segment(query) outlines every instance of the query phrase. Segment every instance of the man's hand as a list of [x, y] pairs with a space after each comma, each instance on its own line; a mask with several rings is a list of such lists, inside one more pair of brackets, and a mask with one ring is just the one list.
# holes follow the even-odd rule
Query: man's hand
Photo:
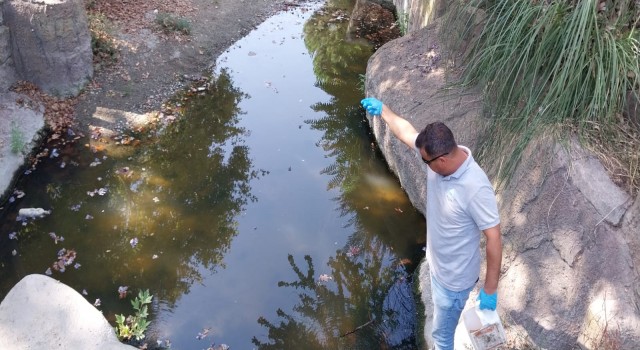
[[375, 98], [371, 97], [370, 98], [366, 98], [361, 101], [361, 105], [364, 107], [367, 112], [373, 116], [380, 116], [382, 112], [382, 109], [383, 103], [379, 100]]
[[497, 295], [498, 293], [496, 292], [492, 294], [486, 294], [484, 290], [484, 288], [482, 288], [479, 295], [477, 299], [481, 301], [479, 306], [481, 310], [485, 309], [494, 310], [496, 309], [497, 303]]

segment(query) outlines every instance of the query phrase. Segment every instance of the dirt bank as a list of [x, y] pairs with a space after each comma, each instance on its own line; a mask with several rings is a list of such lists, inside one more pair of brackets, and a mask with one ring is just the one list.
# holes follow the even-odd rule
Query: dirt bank
[[[253, 29], [271, 15], [283, 10], [300, 5], [302, 1], [264, 0], [185, 0], [117, 1], [95, 0], [87, 6], [91, 15], [104, 15], [108, 20], [107, 28], [117, 40], [118, 59], [116, 64], [105, 68], [98, 68], [91, 83], [79, 97], [75, 110], [75, 115], [80, 131], [88, 131], [91, 126], [108, 128], [126, 113], [144, 114], [159, 109], [162, 103], [180, 88], [205, 72], [222, 52]], [[167, 15], [186, 21], [190, 34], [185, 34], [179, 31], [164, 30], [157, 22], [157, 17]], [[106, 118], [95, 113], [102, 109], [114, 112]]]

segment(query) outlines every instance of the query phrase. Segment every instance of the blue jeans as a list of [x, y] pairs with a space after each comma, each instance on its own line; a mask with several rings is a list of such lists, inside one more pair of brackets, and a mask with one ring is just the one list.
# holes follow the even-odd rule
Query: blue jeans
[[469, 295], [475, 284], [469, 288], [458, 292], [452, 291], [447, 289], [437, 282], [435, 278], [431, 275], [431, 288], [434, 307], [432, 334], [434, 344], [433, 348], [437, 350], [454, 350], [454, 336], [456, 327]]

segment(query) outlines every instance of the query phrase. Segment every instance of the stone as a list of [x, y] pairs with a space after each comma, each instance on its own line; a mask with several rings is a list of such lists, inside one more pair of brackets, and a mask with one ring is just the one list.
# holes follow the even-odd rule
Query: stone
[[109, 324], [100, 311], [92, 305], [78, 292], [54, 279], [44, 275], [32, 274], [25, 277], [12, 288], [0, 305], [0, 349], [25, 350], [37, 350], [41, 349], [56, 350], [81, 349], [134, 350], [134, 347], [120, 343], [117, 339], [114, 329]]
[[93, 57], [91, 47], [91, 40], [83, 0], [10, 0], [4, 5], [5, 11], [5, 23], [11, 30], [12, 59], [18, 76], [23, 80], [32, 82], [50, 94], [62, 97], [74, 96], [78, 94], [90, 80], [93, 74]]
[[0, 25], [0, 64], [4, 64], [11, 57], [10, 42], [10, 32], [8, 27]]
[[602, 217], [602, 219], [616, 226], [619, 225], [628, 206], [631, 203], [630, 198], [626, 193], [612, 182], [608, 175], [606, 170], [599, 160], [583, 151], [576, 140], [571, 144], [570, 155], [565, 155], [559, 154], [561, 160], [571, 165], [571, 178], [573, 182], [588, 199]]
[[14, 68], [10, 59], [3, 63], [0, 64], [0, 94], [7, 91], [12, 85], [17, 80]]
[[2, 12], [0, 9], [0, 92], [8, 90], [9, 88], [16, 80], [15, 70], [13, 66], [11, 58], [10, 37], [10, 32], [7, 26], [2, 25], [1, 16]]

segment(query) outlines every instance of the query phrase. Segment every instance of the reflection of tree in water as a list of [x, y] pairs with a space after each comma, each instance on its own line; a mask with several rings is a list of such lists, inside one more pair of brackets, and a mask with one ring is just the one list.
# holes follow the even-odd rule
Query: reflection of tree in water
[[[355, 0], [329, 0], [320, 11], [316, 12], [304, 25], [304, 39], [306, 47], [313, 59], [314, 72], [318, 82], [326, 92], [334, 96], [339, 95], [333, 91], [327, 91], [335, 87], [344, 89], [344, 85], [349, 85], [353, 87], [353, 82], [358, 81], [360, 74], [364, 73], [367, 60], [372, 53], [372, 46], [360, 44], [346, 40], [347, 36], [348, 14], [353, 8]], [[338, 94], [344, 94], [343, 90]]]
[[[118, 300], [118, 286], [127, 286], [135, 294], [141, 289], [149, 289], [155, 300], [171, 306], [207, 273], [211, 273], [224, 266], [223, 259], [233, 238], [237, 235], [236, 218], [248, 201], [254, 200], [249, 183], [261, 174], [252, 168], [248, 148], [243, 143], [244, 130], [237, 126], [241, 112], [237, 104], [246, 96], [234, 86], [228, 73], [223, 72], [212, 81], [204, 93], [177, 98], [185, 115], [157, 132], [157, 139], [137, 146], [120, 146], [111, 152], [81, 153], [75, 157], [80, 166], [55, 167], [61, 175], [54, 183], [60, 186], [60, 196], [35, 203], [55, 210], [46, 220], [34, 221], [23, 227], [18, 223], [5, 229], [19, 231], [20, 259], [15, 259], [19, 265], [15, 269], [17, 277], [6, 276], [13, 271], [1, 270], [2, 276], [16, 281], [27, 273], [44, 273], [54, 260], [60, 248], [74, 249], [78, 253], [76, 261], [82, 265], [77, 270], [70, 266], [65, 273], [53, 272], [52, 276], [79, 291], [87, 290], [87, 299], [92, 303], [99, 297], [106, 315], [131, 312], [130, 300]], [[55, 243], [48, 237], [47, 232], [54, 232], [66, 241]], [[105, 195], [86, 195], [97, 188], [104, 188]], [[95, 166], [88, 166], [89, 162], [100, 163]], [[53, 180], [44, 177], [44, 184]], [[50, 174], [43, 171], [41, 177]], [[35, 191], [29, 191], [32, 198]]]
[[404, 314], [411, 313], [414, 309], [411, 291], [411, 283], [406, 280], [404, 272], [389, 261], [395, 258], [383, 244], [373, 242], [373, 248], [361, 253], [337, 252], [336, 258], [331, 258], [328, 264], [332, 270], [331, 279], [327, 276], [319, 280], [316, 276], [311, 257], [306, 255], [307, 269], [306, 274], [297, 265], [292, 255], [288, 255], [289, 262], [298, 279], [293, 282], [278, 282], [280, 287], [295, 287], [298, 292], [299, 302], [294, 306], [295, 316], [290, 315], [278, 308], [279, 324], [275, 324], [262, 317], [257, 321], [268, 330], [269, 342], [264, 342], [253, 336], [252, 342], [261, 349], [413, 349], [415, 345], [413, 333], [415, 325], [411, 316], [402, 318]]
[[[268, 342], [254, 337], [252, 341], [261, 349], [378, 349], [382, 348], [415, 349], [414, 327], [415, 323], [415, 307], [408, 274], [397, 255], [411, 250], [399, 244], [415, 246], [412, 231], [401, 244], [397, 236], [398, 229], [397, 220], [403, 220], [420, 227], [417, 216], [405, 217], [389, 207], [401, 209], [408, 213], [415, 213], [414, 209], [404, 196], [394, 196], [400, 192], [381, 193], [380, 188], [367, 179], [367, 175], [382, 178], [389, 176], [379, 154], [371, 147], [372, 141], [367, 122], [358, 104], [363, 94], [355, 87], [364, 70], [372, 48], [345, 41], [347, 21], [335, 21], [335, 12], [352, 6], [353, 1], [329, 1], [323, 11], [314, 14], [305, 25], [305, 42], [313, 60], [318, 85], [332, 97], [330, 102], [317, 104], [311, 107], [325, 117], [306, 121], [313, 129], [323, 131], [322, 140], [318, 143], [335, 162], [321, 171], [330, 176], [329, 189], [341, 189], [336, 199], [341, 216], [350, 217], [346, 225], [354, 229], [345, 247], [329, 260], [328, 264], [332, 271], [331, 276], [316, 276], [311, 256], [305, 256], [307, 271], [303, 272], [290, 255], [289, 262], [298, 279], [293, 282], [279, 282], [280, 287], [295, 287], [298, 291], [299, 302], [293, 307], [294, 315], [280, 308], [276, 311], [280, 322], [272, 322], [263, 317], [257, 321], [268, 330]], [[423, 229], [415, 234], [423, 236]]]
[[[389, 230], [382, 229], [394, 227], [397, 220], [406, 220], [414, 222], [421, 227], [420, 218], [414, 216], [410, 218], [404, 217], [399, 218], [394, 209], [398, 208], [405, 213], [415, 213], [415, 210], [395, 182], [390, 186], [379, 186], [374, 179], [381, 179], [388, 184], [391, 180], [386, 164], [377, 148], [364, 112], [359, 104], [362, 94], [356, 87], [359, 82], [359, 75], [365, 72], [367, 61], [371, 53], [371, 48], [344, 40], [347, 22], [343, 21], [333, 30], [320, 31], [321, 24], [335, 17], [332, 12], [353, 7], [353, 1], [330, 1], [322, 12], [314, 14], [305, 25], [305, 42], [314, 60], [315, 73], [322, 72], [318, 79], [320, 87], [332, 97], [329, 102], [317, 103], [311, 107], [323, 117], [305, 121], [312, 129], [322, 131], [322, 139], [317, 143], [334, 162], [322, 170], [322, 174], [330, 176], [328, 189], [340, 189], [340, 195], [335, 199], [339, 204], [341, 216], [350, 216], [349, 225], [356, 225], [364, 218], [369, 221], [360, 223], [364, 231], [377, 234], [394, 232], [393, 228]], [[337, 65], [333, 70], [324, 70], [319, 67], [332, 65], [334, 61], [342, 62], [343, 58], [345, 63]], [[423, 236], [424, 231], [420, 231], [418, 235]]]
[[319, 143], [330, 157], [334, 157], [336, 162], [324, 169], [322, 173], [334, 176], [329, 184], [330, 189], [342, 186], [343, 190], [348, 191], [354, 188], [354, 183], [346, 180], [352, 178], [358, 168], [350, 165], [361, 161], [361, 157], [367, 157], [371, 152], [367, 148], [372, 140], [367, 132], [366, 121], [358, 106], [358, 101], [362, 98], [362, 94], [356, 87], [360, 75], [365, 72], [367, 61], [372, 52], [371, 47], [346, 41], [347, 17], [336, 21], [337, 14], [348, 13], [353, 7], [353, 0], [349, 1], [328, 1], [321, 11], [316, 12], [304, 25], [305, 43], [310, 54], [313, 58], [314, 71], [319, 86], [332, 97], [329, 103], [318, 103], [311, 107], [317, 112], [324, 112], [325, 117], [306, 121], [314, 129], [325, 131], [323, 138]]
[[224, 70], [211, 84], [206, 94], [193, 96], [183, 100], [184, 116], [164, 130], [154, 149], [140, 154], [140, 166], [149, 165], [154, 175], [139, 179], [142, 183], [138, 193], [139, 197], [159, 197], [160, 208], [147, 213], [140, 226], [155, 233], [143, 249], [150, 249], [149, 254], [153, 254], [153, 249], [164, 250], [163, 258], [171, 260], [155, 265], [148, 274], [157, 281], [148, 284], [162, 284], [166, 295], [158, 295], [170, 303], [189, 291], [190, 284], [200, 280], [203, 268], [213, 272], [223, 265], [223, 258], [237, 232], [236, 218], [248, 201], [256, 199], [251, 193], [250, 182], [261, 174], [252, 168], [248, 148], [241, 141], [247, 131], [237, 126], [241, 112], [238, 105], [245, 94], [233, 87], [231, 78]]

